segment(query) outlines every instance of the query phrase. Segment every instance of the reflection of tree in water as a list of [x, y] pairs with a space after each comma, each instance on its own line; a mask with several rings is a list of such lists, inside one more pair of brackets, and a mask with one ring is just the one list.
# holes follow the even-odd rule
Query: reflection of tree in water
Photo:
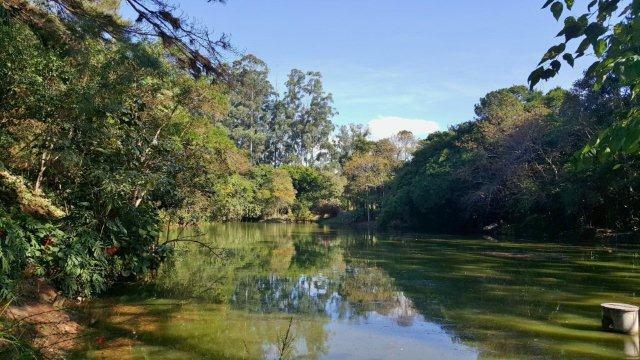
[[335, 287], [324, 275], [310, 276], [301, 275], [297, 280], [286, 277], [282, 277], [275, 275], [270, 275], [266, 277], [254, 276], [247, 277], [238, 281], [231, 301], [234, 306], [248, 311], [264, 313], [282, 312], [287, 313], [318, 314], [324, 313], [324, 305], [331, 296], [330, 288]]
[[403, 292], [399, 291], [393, 279], [383, 270], [377, 267], [360, 264], [349, 266], [341, 284], [341, 293], [349, 303], [351, 308], [355, 310], [353, 314], [366, 317], [368, 313], [373, 312], [386, 316], [394, 320], [399, 326], [412, 326], [415, 316], [419, 314], [415, 309], [413, 303]]
[[374, 235], [358, 233], [337, 234], [322, 228], [276, 224], [217, 224], [201, 228], [210, 244], [229, 250], [224, 259], [219, 259], [192, 244], [185, 244], [179, 249], [181, 256], [176, 258], [175, 263], [165, 265], [155, 285], [156, 293], [175, 298], [196, 298], [214, 301], [230, 302], [234, 307], [260, 313], [283, 313], [316, 314], [338, 319], [365, 320], [370, 312], [391, 317], [400, 325], [411, 325], [416, 312], [411, 301], [398, 290], [397, 284], [384, 270], [366, 262], [352, 262], [347, 267], [344, 257], [344, 246], [348, 244], [367, 247], [374, 246], [377, 241]]
[[284, 324], [290, 315], [280, 319], [281, 314], [290, 314], [295, 317], [296, 354], [321, 354], [325, 349], [325, 337], [330, 336], [323, 328], [330, 319], [359, 322], [366, 322], [368, 318], [377, 314], [385, 316], [401, 326], [411, 326], [417, 314], [410, 299], [398, 290], [397, 284], [384, 270], [364, 262], [352, 262], [347, 266], [344, 256], [346, 244], [370, 247], [376, 245], [375, 237], [368, 235], [342, 235], [316, 228], [309, 229], [299, 226], [264, 224], [223, 224], [204, 228], [208, 243], [227, 250], [225, 259], [218, 259], [194, 245], [183, 244], [178, 251], [184, 251], [171, 266], [164, 266], [156, 283], [156, 292], [174, 298], [193, 298], [229, 303], [235, 309], [278, 318], [277, 327], [273, 323], [262, 330], [261, 325], [246, 331], [242, 338], [262, 339], [260, 343], [248, 342], [251, 354], [266, 354], [277, 342], [275, 336], [285, 330]]
[[[418, 241], [407, 241], [403, 238], [382, 238], [376, 247], [352, 246], [345, 251], [347, 259], [356, 258], [375, 265], [395, 280], [397, 287], [413, 300], [415, 307], [427, 321], [439, 324], [455, 341], [476, 348], [483, 357], [542, 358], [622, 358], [623, 339], [600, 331], [599, 304], [613, 298], [623, 302], [637, 303], [637, 296], [633, 289], [638, 287], [637, 245], [620, 243], [619, 247], [608, 248], [599, 244], [594, 246], [556, 243], [516, 242], [488, 242], [484, 239], [429, 238]], [[613, 274], [618, 274], [617, 281], [610, 281]]]
[[[354, 233], [336, 233], [323, 228], [267, 224], [223, 224], [204, 228], [207, 243], [226, 250], [224, 259], [212, 257], [210, 253], [192, 244], [179, 244], [180, 256], [164, 266], [155, 282], [155, 297], [159, 294], [172, 298], [195, 298], [206, 301], [228, 303], [232, 309], [222, 315], [216, 311], [195, 325], [192, 319], [188, 327], [194, 333], [181, 333], [175, 335], [180, 338], [201, 338], [204, 333], [209, 334], [207, 340], [198, 342], [205, 353], [209, 349], [230, 349], [225, 355], [241, 355], [250, 358], [263, 358], [277, 353], [279, 338], [285, 331], [290, 318], [294, 318], [295, 354], [307, 358], [316, 358], [327, 352], [327, 340], [331, 334], [326, 327], [332, 320], [359, 324], [386, 320], [401, 326], [409, 326], [424, 319], [416, 311], [412, 300], [408, 298], [388, 272], [372, 261], [352, 260], [353, 248], [377, 250], [378, 238], [370, 234]], [[166, 328], [175, 329], [172, 323]]]
[[382, 270], [375, 267], [358, 265], [346, 267], [344, 271], [331, 271], [329, 277], [320, 273], [312, 276], [302, 275], [296, 278], [271, 275], [264, 277], [257, 276], [245, 277], [237, 282], [232, 299], [232, 303], [234, 307], [254, 312], [267, 313], [279, 312], [326, 316], [336, 319], [359, 321], [366, 320], [372, 312], [389, 317], [401, 326], [411, 326], [417, 314], [411, 300], [398, 290], [393, 280]]

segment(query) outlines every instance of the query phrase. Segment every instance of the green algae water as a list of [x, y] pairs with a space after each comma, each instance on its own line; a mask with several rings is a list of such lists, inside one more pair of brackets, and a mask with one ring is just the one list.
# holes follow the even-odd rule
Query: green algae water
[[599, 303], [612, 301], [640, 304], [636, 294], [640, 289], [640, 246], [617, 243], [579, 245], [556, 242], [511, 241], [419, 235], [388, 235], [328, 228], [316, 225], [262, 224], [214, 224], [203, 227], [200, 240], [215, 248], [216, 253], [192, 243], [179, 243], [173, 261], [162, 266], [152, 284], [121, 289], [114, 295], [93, 302], [85, 307], [89, 335], [83, 338], [83, 346], [73, 357], [101, 359], [568, 359], [606, 359], [637, 358], [640, 352], [639, 337], [601, 332]]

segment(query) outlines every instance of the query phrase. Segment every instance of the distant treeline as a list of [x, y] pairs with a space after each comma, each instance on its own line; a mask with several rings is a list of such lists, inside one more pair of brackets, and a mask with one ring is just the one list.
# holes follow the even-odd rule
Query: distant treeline
[[519, 86], [493, 91], [482, 98], [475, 108], [476, 119], [452, 127], [448, 130], [431, 134], [414, 154], [413, 159], [399, 170], [387, 187], [379, 219], [381, 226], [402, 227], [432, 231], [459, 232], [479, 232], [485, 227], [520, 233], [556, 233], [569, 230], [584, 230], [602, 228], [624, 231], [637, 230], [640, 224], [639, 165], [637, 156], [627, 155], [600, 160], [582, 156], [586, 144], [592, 143], [601, 132], [638, 104], [631, 97], [629, 89], [611, 78], [595, 91], [593, 79], [587, 77], [575, 83], [571, 90], [556, 89], [543, 93]]

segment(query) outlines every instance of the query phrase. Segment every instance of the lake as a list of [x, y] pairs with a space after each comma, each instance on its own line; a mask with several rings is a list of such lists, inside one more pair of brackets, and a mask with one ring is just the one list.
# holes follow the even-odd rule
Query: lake
[[638, 357], [640, 349], [638, 337], [600, 332], [600, 303], [613, 301], [638, 304], [640, 246], [620, 243], [581, 245], [558, 242], [512, 241], [444, 236], [377, 234], [307, 224], [211, 224], [181, 235], [210, 244], [215, 253], [194, 243], [179, 243], [173, 260], [160, 269], [155, 280], [146, 285], [126, 286], [109, 296], [93, 301], [84, 308], [90, 332], [76, 358], [117, 359], [493, 359], [538, 359], [569, 358], [613, 359]]

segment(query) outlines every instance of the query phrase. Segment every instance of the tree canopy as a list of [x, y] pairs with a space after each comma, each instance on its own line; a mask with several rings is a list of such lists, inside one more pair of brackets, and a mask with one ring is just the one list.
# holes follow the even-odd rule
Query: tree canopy
[[[640, 80], [640, 59], [638, 51], [640, 44], [640, 37], [637, 30], [640, 26], [640, 1], [608, 0], [592, 0], [586, 6], [586, 12], [576, 15], [565, 15], [577, 5], [574, 0], [544, 1], [543, 8], [549, 8], [556, 20], [563, 18], [564, 25], [558, 34], [561, 39], [560, 43], [549, 48], [540, 61], [540, 66], [531, 73], [528, 80], [532, 88], [541, 80], [552, 78], [561, 70], [562, 60], [572, 67], [576, 59], [583, 58], [590, 50], [596, 59], [587, 70], [587, 76], [594, 80], [593, 87], [598, 90], [608, 82], [620, 84], [620, 91], [629, 92], [632, 98], [636, 97]], [[619, 120], [599, 135], [597, 139], [584, 147], [580, 155], [583, 165], [588, 165], [595, 160], [600, 162], [631, 154], [637, 154], [640, 149], [640, 116], [636, 107], [632, 107], [624, 114], [620, 114]], [[573, 42], [579, 43], [573, 51], [569, 47]]]

